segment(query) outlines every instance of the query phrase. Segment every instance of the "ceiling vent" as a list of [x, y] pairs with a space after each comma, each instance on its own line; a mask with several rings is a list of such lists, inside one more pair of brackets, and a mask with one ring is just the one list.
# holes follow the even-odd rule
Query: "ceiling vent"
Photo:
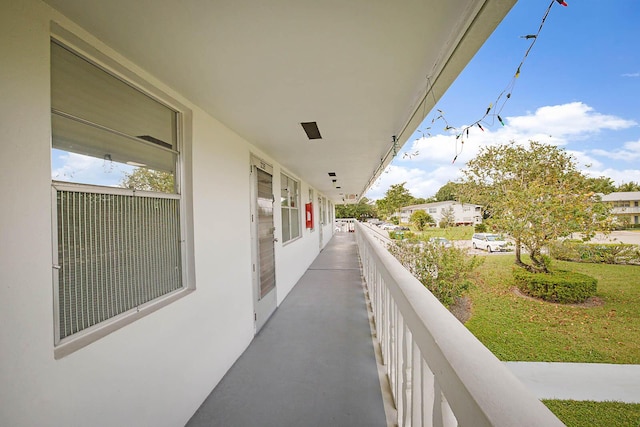
[[302, 122], [301, 125], [310, 140], [318, 139], [322, 139], [319, 129], [316, 122]]

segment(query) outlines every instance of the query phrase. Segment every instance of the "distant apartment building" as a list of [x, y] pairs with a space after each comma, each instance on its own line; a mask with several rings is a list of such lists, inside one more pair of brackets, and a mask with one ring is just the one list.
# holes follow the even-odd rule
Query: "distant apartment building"
[[422, 210], [429, 214], [434, 220], [435, 224], [439, 224], [442, 219], [446, 216], [449, 211], [453, 213], [455, 225], [474, 225], [482, 222], [482, 206], [473, 204], [465, 204], [453, 201], [444, 201], [415, 205], [407, 206], [400, 209], [400, 221], [404, 223], [409, 223], [411, 215], [415, 212]]
[[616, 192], [608, 194], [602, 196], [602, 200], [611, 204], [612, 206], [612, 213], [620, 223], [633, 224], [640, 224], [640, 192], [636, 191], [637, 192]]

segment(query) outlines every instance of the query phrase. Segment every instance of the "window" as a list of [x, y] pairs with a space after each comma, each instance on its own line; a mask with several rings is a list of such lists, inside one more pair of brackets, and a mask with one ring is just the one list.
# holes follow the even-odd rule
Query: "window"
[[299, 183], [291, 178], [284, 174], [281, 174], [281, 202], [282, 224], [282, 235], [283, 243], [299, 237], [300, 235], [300, 228], [299, 195]]
[[437, 208], [433, 207], [432, 208], [428, 208], [428, 212], [429, 214], [433, 214], [437, 213]]
[[[179, 113], [52, 40], [51, 47], [52, 192], [54, 227], [54, 242], [56, 345], [64, 345], [75, 338], [82, 339], [96, 333], [87, 343], [106, 335], [105, 328], [94, 328], [99, 324], [111, 321], [111, 331], [145, 314], [161, 300], [164, 304], [170, 301], [169, 295], [185, 289], [183, 266], [183, 228], [181, 218], [182, 199], [177, 171], [180, 160], [178, 129]], [[74, 168], [74, 164], [90, 165], [88, 168]]]

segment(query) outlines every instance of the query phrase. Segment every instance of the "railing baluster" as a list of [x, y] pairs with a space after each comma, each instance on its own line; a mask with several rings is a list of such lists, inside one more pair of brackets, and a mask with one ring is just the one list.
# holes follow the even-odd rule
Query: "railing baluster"
[[404, 370], [405, 363], [404, 356], [404, 323], [396, 304], [394, 304], [395, 308], [396, 326], [396, 361], [395, 365], [396, 373], [396, 399], [397, 417], [398, 425], [402, 427], [404, 423], [405, 413], [405, 400], [404, 389], [405, 385], [404, 380], [405, 379]]
[[403, 323], [403, 344], [402, 348], [403, 358], [403, 398], [403, 427], [412, 427], [412, 408], [413, 402], [412, 398], [413, 390], [412, 372], [413, 368], [413, 347], [414, 349], [412, 335], [406, 324]]
[[411, 381], [412, 386], [411, 389], [411, 415], [412, 427], [422, 427], [423, 425], [421, 412], [422, 396], [422, 367], [423, 361], [418, 347], [412, 336], [411, 345], [412, 358]]
[[397, 403], [395, 366], [396, 360], [396, 349], [395, 345], [396, 341], [395, 332], [395, 325], [396, 325], [393, 306], [393, 302], [391, 298], [387, 298], [387, 307], [389, 318], [388, 325], [389, 323], [388, 332], [388, 340], [389, 344], [388, 349], [387, 375], [389, 376], [391, 388], [395, 402]]
[[[360, 254], [373, 315], [375, 329], [392, 396], [396, 403], [397, 419], [399, 427], [453, 427], [458, 425], [489, 426], [497, 425], [556, 426], [564, 425], [508, 372], [507, 368], [440, 304], [387, 250], [384, 242], [379, 242], [368, 236], [364, 227], [357, 224], [356, 228]], [[449, 400], [455, 403], [458, 413], [454, 413]]]
[[442, 410], [442, 421], [444, 427], [457, 427], [458, 425], [457, 421], [453, 412], [444, 394], [441, 394], [442, 398], [441, 406]]

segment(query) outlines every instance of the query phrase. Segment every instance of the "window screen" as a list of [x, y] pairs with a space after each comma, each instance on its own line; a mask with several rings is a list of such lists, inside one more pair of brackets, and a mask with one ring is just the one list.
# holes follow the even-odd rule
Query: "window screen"
[[[53, 212], [56, 229], [54, 245], [57, 249], [54, 261], [58, 273], [55, 278], [59, 324], [56, 333], [57, 342], [131, 310], [183, 287], [182, 270], [180, 206], [179, 188], [175, 179], [179, 158], [177, 125], [178, 113], [137, 89], [53, 41], [51, 45], [51, 85], [52, 149], [67, 156], [78, 155], [85, 159], [97, 159], [107, 165], [120, 164], [122, 179], [135, 174], [137, 180], [125, 189], [106, 188], [97, 174], [86, 174], [80, 179], [59, 179], [88, 185], [82, 185], [54, 182], [55, 202]], [[154, 190], [157, 194], [136, 192], [131, 189]]]

